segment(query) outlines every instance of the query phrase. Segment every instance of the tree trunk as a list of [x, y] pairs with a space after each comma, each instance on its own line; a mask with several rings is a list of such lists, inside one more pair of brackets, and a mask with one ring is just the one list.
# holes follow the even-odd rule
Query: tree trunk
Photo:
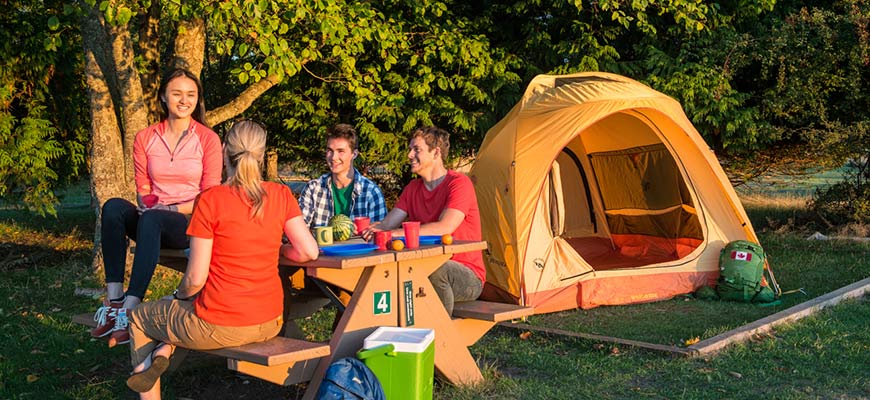
[[268, 181], [278, 181], [278, 155], [276, 150], [271, 149], [266, 152], [265, 160], [266, 168], [266, 175], [265, 179]]
[[111, 39], [111, 55], [119, 89], [121, 109], [123, 141], [123, 155], [124, 163], [123, 167], [125, 184], [134, 187], [133, 145], [136, 133], [148, 126], [148, 111], [145, 106], [140, 78], [133, 62], [135, 57], [128, 27], [127, 25], [118, 26], [110, 25], [106, 31]]
[[205, 24], [204, 19], [200, 18], [194, 18], [196, 19], [180, 21], [175, 42], [175, 52], [176, 58], [174, 61], [176, 67], [186, 68], [195, 75], [200, 76], [202, 71], [205, 52]]
[[138, 53], [142, 59], [140, 73], [143, 98], [148, 114], [147, 120], [149, 124], [161, 120], [162, 112], [159, 102], [158, 91], [162, 74], [161, 69], [161, 61], [159, 49], [159, 25], [161, 14], [161, 2], [157, 0], [152, 0], [149, 8], [146, 13], [142, 15], [142, 22], [138, 34]]
[[118, 179], [118, 171], [124, 169], [124, 151], [114, 103], [101, 64], [106, 65], [107, 54], [102, 45], [107, 39], [100, 23], [98, 11], [91, 9], [89, 15], [84, 17], [82, 23], [82, 40], [85, 57], [85, 74], [92, 118], [90, 153], [91, 191], [94, 199], [97, 223], [94, 240], [94, 255], [92, 266], [95, 270], [101, 270], [103, 266], [100, 231], [101, 209], [103, 203], [112, 197], [132, 198], [131, 186], [123, 179]]

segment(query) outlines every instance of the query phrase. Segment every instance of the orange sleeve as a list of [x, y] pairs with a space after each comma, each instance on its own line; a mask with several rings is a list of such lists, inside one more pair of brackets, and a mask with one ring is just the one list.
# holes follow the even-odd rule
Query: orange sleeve
[[189, 223], [186, 233], [190, 236], [208, 239], [214, 238], [213, 213], [212, 201], [215, 193], [203, 192], [196, 199], [193, 214]]

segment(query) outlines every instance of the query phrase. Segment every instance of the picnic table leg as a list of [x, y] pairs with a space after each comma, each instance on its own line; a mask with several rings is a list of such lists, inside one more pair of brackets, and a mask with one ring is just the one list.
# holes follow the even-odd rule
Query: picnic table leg
[[[379, 326], [396, 326], [398, 310], [397, 299], [397, 278], [394, 264], [389, 263], [365, 268], [361, 275], [346, 309], [338, 323], [330, 342], [330, 355], [321, 359], [307, 388], [303, 399], [314, 399], [327, 369], [332, 362], [343, 357], [353, 356], [362, 348], [364, 339], [369, 335]], [[375, 314], [375, 292], [390, 291], [389, 308], [389, 313]]]
[[429, 280], [428, 276], [449, 259], [450, 255], [399, 262], [399, 286], [402, 290], [408, 281], [412, 292], [409, 296], [403, 293], [400, 310], [400, 326], [435, 329], [435, 369], [449, 382], [456, 385], [466, 385], [481, 382], [483, 377], [466, 344], [470, 339], [463, 338], [460, 331], [453, 330], [452, 318], [447, 313]]
[[330, 300], [321, 294], [317, 288], [305, 287], [304, 282], [305, 273], [301, 267], [285, 266], [279, 266], [279, 273], [281, 277], [284, 295], [284, 315], [283, 313], [284, 324], [281, 335], [285, 337], [304, 340], [304, 334], [299, 327], [295, 320], [310, 316], [329, 304]]

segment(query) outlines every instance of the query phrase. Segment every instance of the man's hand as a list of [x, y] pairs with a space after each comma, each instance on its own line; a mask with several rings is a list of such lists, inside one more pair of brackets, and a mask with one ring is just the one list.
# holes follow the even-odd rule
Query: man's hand
[[371, 225], [363, 230], [360, 235], [366, 242], [372, 241], [375, 235], [375, 232], [381, 231], [383, 229], [379, 229], [380, 225], [381, 224], [378, 224], [374, 226]]

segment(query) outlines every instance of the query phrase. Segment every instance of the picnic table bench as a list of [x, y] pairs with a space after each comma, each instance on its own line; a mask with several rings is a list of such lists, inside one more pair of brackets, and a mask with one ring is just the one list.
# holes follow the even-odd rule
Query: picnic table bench
[[[330, 351], [328, 343], [320, 342], [313, 342], [280, 336], [278, 336], [263, 342], [253, 343], [235, 347], [230, 347], [213, 350], [204, 350], [200, 352], [226, 358], [228, 363], [228, 369], [252, 375], [271, 382], [282, 385], [292, 384], [271, 375], [256, 374], [258, 371], [279, 367], [297, 371], [296, 375], [291, 376], [292, 379], [302, 381], [310, 379], [317, 364], [316, 360], [329, 355]], [[72, 322], [90, 327], [96, 327], [92, 313], [73, 315]], [[172, 359], [177, 359], [180, 354], [179, 349], [191, 350], [178, 347]]]

